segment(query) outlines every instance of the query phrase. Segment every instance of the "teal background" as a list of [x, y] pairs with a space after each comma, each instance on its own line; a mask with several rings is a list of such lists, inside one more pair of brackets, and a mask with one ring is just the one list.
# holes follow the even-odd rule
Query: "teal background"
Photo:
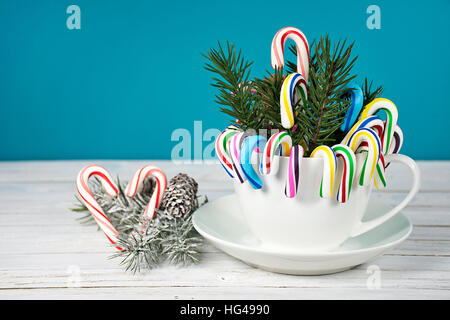
[[[270, 66], [270, 44], [275, 33], [284, 26], [296, 26], [306, 34], [310, 41], [328, 32], [334, 39], [345, 38], [356, 42], [354, 53], [359, 56], [355, 70], [360, 82], [367, 76], [385, 87], [385, 97], [395, 102], [400, 112], [399, 123], [406, 135], [402, 152], [418, 159], [450, 159], [450, 150], [447, 140], [449, 109], [449, 59], [450, 1], [284, 1], [282, 6], [273, 1], [103, 1], [98, 0], [44, 1], [2, 0], [0, 4], [0, 160], [105, 158], [124, 159], [153, 158], [168, 159], [176, 142], [171, 141], [172, 130], [183, 127], [193, 132], [194, 120], [203, 120], [203, 129], [225, 127], [229, 118], [221, 113], [214, 101], [215, 89], [210, 86], [211, 75], [203, 69], [204, 58], [200, 55], [216, 44], [216, 40], [230, 40], [243, 50], [247, 58], [255, 61], [254, 76], [261, 76]], [[68, 30], [66, 26], [66, 9], [71, 3], [81, 7], [81, 30]], [[368, 30], [366, 7], [376, 3], [381, 9], [381, 30]]]

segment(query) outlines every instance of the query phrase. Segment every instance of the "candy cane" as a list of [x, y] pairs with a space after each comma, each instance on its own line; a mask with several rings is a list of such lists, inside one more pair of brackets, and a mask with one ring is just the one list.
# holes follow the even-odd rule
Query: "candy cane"
[[341, 127], [340, 126], [341, 131], [345, 132], [349, 130], [351, 126], [355, 123], [363, 105], [363, 92], [361, 88], [357, 84], [352, 82], [345, 87], [347, 89], [351, 89], [349, 92], [351, 96], [351, 104], [349, 108], [346, 113], [345, 120]]
[[234, 172], [230, 156], [227, 150], [227, 143], [229, 139], [235, 135], [238, 131], [228, 128], [222, 132], [216, 139], [215, 144], [215, 148], [216, 154], [223, 167], [227, 173], [231, 178], [234, 178]]
[[[113, 197], [117, 196], [118, 192], [118, 189], [108, 171], [99, 165], [88, 165], [81, 170], [78, 175], [76, 185], [78, 193], [83, 203], [89, 211], [110, 242], [115, 245], [119, 237], [119, 234], [110, 221], [94, 197], [88, 186], [88, 181], [90, 177], [95, 176], [100, 180], [104, 189], [108, 196]], [[123, 249], [117, 246], [116, 249], [121, 250]]]
[[375, 129], [377, 133], [378, 131], [379, 137], [381, 137], [380, 132], [382, 132], [384, 127], [384, 123], [383, 122], [379, 117], [375, 116], [368, 116], [370, 117], [365, 117], [360, 120], [355, 124], [353, 126], [343, 139], [341, 143], [347, 145], [350, 138], [356, 131], [362, 128], [366, 128]]
[[341, 144], [337, 144], [332, 147], [338, 161], [338, 164], [342, 162], [342, 175], [338, 190], [337, 197], [337, 201], [341, 203], [345, 203], [349, 198], [351, 190], [356, 169], [356, 158], [354, 153], [348, 146]]
[[310, 156], [311, 158], [318, 157], [323, 158], [324, 162], [324, 166], [323, 171], [322, 180], [320, 188], [320, 197], [325, 198], [331, 198], [333, 195], [333, 191], [335, 176], [336, 175], [337, 161], [336, 157], [332, 149], [327, 146], [323, 145], [314, 149]]
[[129, 182], [125, 190], [126, 196], [133, 198], [136, 194], [138, 190], [143, 184], [144, 180], [151, 177], [155, 178], [156, 182], [156, 187], [144, 212], [144, 217], [152, 218], [156, 215], [156, 210], [159, 206], [167, 184], [167, 179], [163, 171], [156, 167], [150, 165], [146, 165], [137, 171]]
[[262, 189], [263, 182], [254, 169], [251, 161], [252, 157], [251, 156], [255, 149], [260, 148], [258, 149], [263, 149], [267, 141], [263, 136], [256, 135], [246, 137], [242, 145], [241, 149], [240, 158], [240, 162], [241, 168], [245, 176], [248, 180], [251, 186], [255, 189]]
[[304, 153], [304, 148], [300, 145], [296, 145], [291, 148], [290, 152], [289, 161], [289, 165], [287, 171], [287, 177], [285, 187], [285, 195], [290, 198], [294, 198], [297, 193], [298, 189], [299, 181], [299, 177], [301, 165], [301, 161], [303, 157]]
[[248, 133], [242, 132], [238, 132], [229, 139], [227, 143], [228, 144], [227, 148], [229, 153], [233, 169], [234, 174], [234, 178], [238, 180], [241, 184], [247, 179], [241, 167], [240, 160], [241, 146], [245, 138], [248, 137]]
[[275, 173], [271, 169], [272, 163], [275, 155], [277, 155], [277, 151], [282, 151], [284, 156], [288, 156], [292, 145], [292, 140], [287, 132], [282, 131], [274, 134], [267, 142], [264, 149], [262, 158], [261, 163], [260, 172], [263, 174], [268, 174]]
[[365, 118], [376, 113], [378, 111], [383, 109], [386, 113], [386, 121], [381, 139], [382, 151], [384, 155], [388, 154], [390, 144], [393, 137], [394, 131], [398, 118], [398, 111], [394, 103], [388, 99], [382, 98], [375, 99], [365, 107], [361, 115], [361, 118]]
[[294, 124], [294, 91], [297, 85], [299, 86], [302, 102], [307, 99], [307, 83], [303, 75], [299, 73], [293, 73], [289, 74], [283, 82], [280, 94], [280, 106], [281, 122], [283, 127], [287, 129], [292, 128]]
[[375, 171], [378, 162], [380, 157], [381, 151], [381, 144], [380, 140], [378, 136], [373, 130], [366, 128], [360, 128], [351, 136], [347, 144], [355, 153], [362, 142], [365, 141], [368, 143], [368, 148], [367, 157], [363, 165], [361, 175], [360, 174], [359, 184], [364, 187], [370, 183]]
[[277, 67], [282, 68], [284, 65], [284, 46], [287, 39], [291, 39], [295, 42], [297, 51], [297, 73], [302, 74], [306, 81], [308, 81], [309, 65], [310, 54], [309, 49], [309, 45], [307, 40], [305, 36], [299, 29], [291, 27], [287, 27], [278, 31], [274, 37], [272, 42], [271, 49], [271, 64], [274, 69]]

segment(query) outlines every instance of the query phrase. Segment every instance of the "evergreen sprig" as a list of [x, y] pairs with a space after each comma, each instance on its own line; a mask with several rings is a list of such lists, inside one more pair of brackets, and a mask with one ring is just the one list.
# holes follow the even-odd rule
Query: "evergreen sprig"
[[169, 261], [169, 263], [177, 265], [187, 265], [197, 263], [200, 259], [200, 253], [199, 249], [203, 242], [202, 239], [195, 230], [192, 223], [192, 212], [181, 218], [176, 218], [162, 210], [157, 210], [156, 218], [146, 222], [144, 227], [137, 226], [131, 234], [125, 234], [120, 236], [116, 244], [124, 249], [114, 254], [111, 258], [118, 258], [122, 259], [120, 265], [125, 266], [125, 270], [135, 273], [140, 272], [142, 268], [151, 269], [158, 265], [165, 259]]

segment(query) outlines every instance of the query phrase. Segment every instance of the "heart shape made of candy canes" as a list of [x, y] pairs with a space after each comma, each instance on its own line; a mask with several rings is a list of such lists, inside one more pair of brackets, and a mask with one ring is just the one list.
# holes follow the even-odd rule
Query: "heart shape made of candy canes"
[[[109, 172], [101, 166], [97, 165], [88, 165], [79, 172], [76, 183], [77, 190], [82, 202], [92, 215], [95, 220], [110, 242], [114, 245], [117, 250], [121, 251], [123, 249], [115, 244], [119, 238], [119, 234], [95, 198], [89, 187], [88, 182], [90, 178], [94, 176], [99, 179], [107, 195], [112, 198], [118, 196], [118, 187], [114, 182]], [[133, 176], [126, 188], [126, 195], [131, 198], [135, 196], [138, 191], [142, 187], [145, 180], [152, 177], [156, 179], [156, 185], [149, 202], [143, 214], [143, 218], [154, 218], [156, 210], [159, 206], [163, 195], [167, 185], [167, 179], [163, 171], [154, 166], [146, 165], [139, 169]]]

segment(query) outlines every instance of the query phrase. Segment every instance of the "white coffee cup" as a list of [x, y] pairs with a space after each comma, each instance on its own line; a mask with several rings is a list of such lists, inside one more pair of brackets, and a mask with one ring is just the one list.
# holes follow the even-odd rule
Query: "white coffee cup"
[[[322, 177], [323, 159], [317, 158], [303, 158], [300, 171], [298, 192], [295, 198], [286, 198], [284, 191], [289, 157], [275, 156], [274, 163], [276, 173], [261, 176], [263, 183], [262, 189], [258, 190], [253, 189], [247, 180], [243, 183], [235, 182], [235, 189], [240, 206], [250, 229], [267, 247], [272, 247], [280, 251], [328, 251], [336, 248], [350, 237], [354, 237], [373, 229], [392, 217], [405, 207], [418, 191], [420, 182], [420, 172], [416, 163], [410, 158], [404, 155], [392, 154], [385, 157], [386, 162], [399, 162], [409, 167], [413, 174], [413, 182], [412, 187], [406, 198], [390, 211], [373, 220], [361, 222], [367, 207], [373, 184], [363, 187], [358, 185], [357, 181], [365, 158], [365, 154], [357, 154], [357, 167], [356, 174], [349, 198], [346, 203], [338, 203], [334, 195], [331, 199], [320, 198], [319, 191]], [[339, 181], [336, 181], [334, 194], [336, 194]]]

